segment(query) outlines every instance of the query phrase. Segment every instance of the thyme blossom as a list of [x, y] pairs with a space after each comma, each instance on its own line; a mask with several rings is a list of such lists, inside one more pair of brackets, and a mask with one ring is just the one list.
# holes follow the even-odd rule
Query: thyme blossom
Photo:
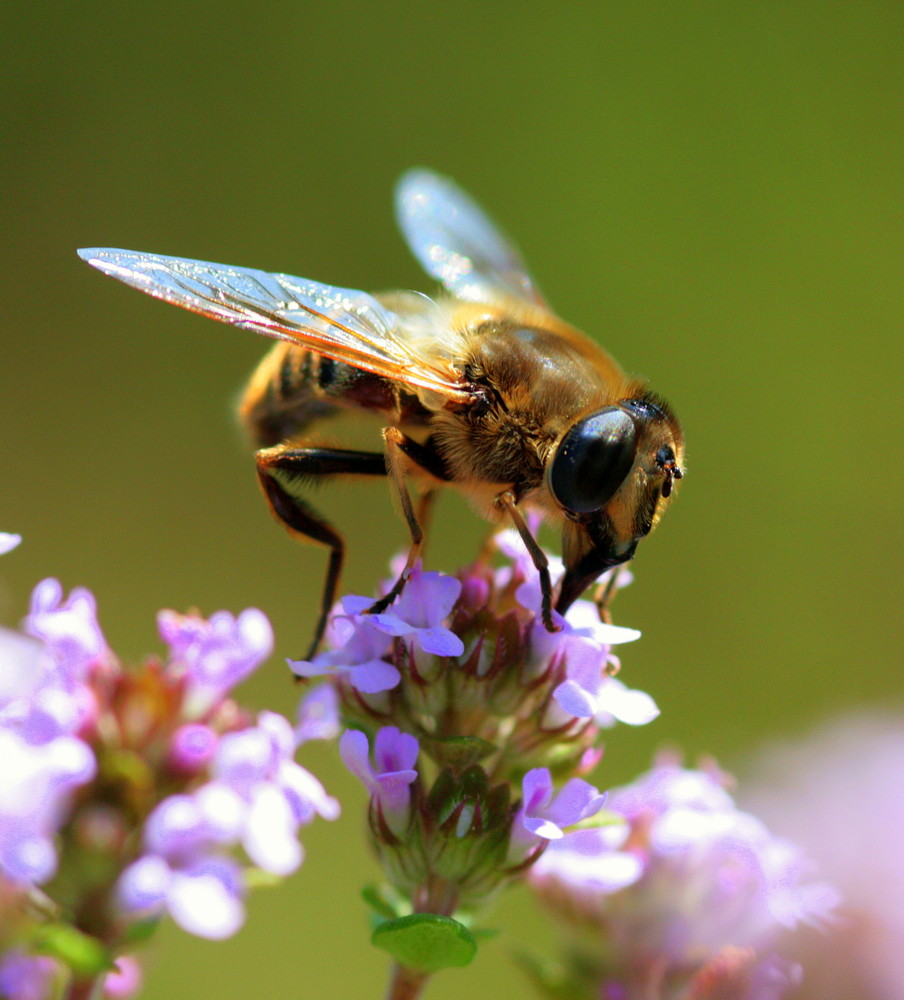
[[418, 741], [412, 736], [402, 732], [396, 727], [383, 727], [377, 732], [374, 744], [374, 764], [370, 763], [368, 741], [364, 732], [352, 730], [345, 731], [340, 741], [340, 751], [343, 761], [351, 772], [360, 779], [371, 794], [381, 817], [395, 834], [400, 834], [407, 825], [411, 800], [411, 785], [417, 778], [416, 763], [419, 751]]
[[614, 823], [554, 841], [529, 872], [529, 881], [548, 909], [568, 926], [597, 929], [600, 947], [583, 951], [582, 976], [592, 969], [597, 986], [588, 983], [588, 996], [605, 984], [619, 984], [624, 996], [658, 995], [695, 1000], [716, 982], [742, 1000], [783, 997], [799, 980], [799, 970], [774, 954], [782, 932], [801, 923], [821, 924], [828, 920], [839, 898], [832, 888], [813, 879], [807, 859], [793, 845], [772, 835], [756, 818], [737, 808], [715, 769], [692, 771], [664, 761], [627, 787], [611, 790], [608, 804]]
[[[110, 993], [125, 997], [140, 981], [133, 960], [122, 953], [134, 922], [169, 914], [187, 931], [216, 939], [234, 933], [244, 920], [243, 900], [251, 865], [281, 877], [303, 861], [297, 831], [318, 816], [334, 820], [340, 809], [316, 778], [293, 759], [303, 741], [327, 736], [336, 729], [335, 696], [316, 692], [301, 705], [297, 727], [275, 712], [261, 712], [256, 719], [230, 699], [231, 688], [261, 664], [272, 649], [272, 631], [264, 613], [252, 608], [236, 616], [220, 611], [208, 619], [162, 611], [159, 629], [171, 652], [165, 661], [152, 659], [136, 672], [123, 667], [104, 641], [92, 593], [79, 587], [66, 596], [57, 580], [45, 580], [35, 588], [22, 633], [0, 628], [0, 918], [0, 992], [16, 1000], [45, 1000], [65, 975], [64, 964], [73, 960], [73, 941], [80, 942], [77, 975], [102, 976], [116, 956], [127, 973], [111, 982]], [[69, 937], [48, 929], [29, 903], [39, 885], [45, 902], [40, 911], [65, 913]], [[0, 547], [12, 547], [4, 535]]]
[[341, 758], [368, 789], [370, 838], [401, 908], [444, 917], [485, 904], [499, 888], [518, 878], [551, 840], [569, 836], [568, 830], [599, 812], [605, 797], [580, 776], [600, 758], [600, 734], [620, 717], [639, 725], [658, 714], [652, 700], [612, 677], [612, 645], [637, 639], [640, 632], [603, 623], [591, 602], [579, 602], [551, 634], [541, 622], [539, 576], [519, 540], [504, 532], [498, 546], [512, 561], [496, 567], [488, 553], [453, 577], [413, 567], [402, 595], [383, 611], [371, 614], [373, 597], [345, 596], [336, 607], [327, 630], [330, 647], [310, 660], [289, 663], [298, 677], [325, 677], [336, 692], [348, 730], [340, 739]]
[[[340, 806], [295, 758], [302, 744], [339, 735], [339, 756], [368, 792], [368, 833], [388, 886], [367, 892], [378, 918], [373, 940], [397, 959], [390, 996], [413, 1000], [433, 971], [469, 962], [477, 948], [472, 921], [503, 887], [526, 878], [547, 909], [572, 935], [559, 979], [533, 969], [537, 981], [567, 1000], [714, 1000], [782, 1000], [799, 980], [799, 970], [776, 951], [784, 929], [829, 920], [838, 896], [812, 877], [806, 857], [735, 805], [716, 769], [687, 770], [665, 760], [632, 784], [605, 794], [585, 779], [602, 758], [604, 733], [614, 724], [646, 725], [659, 715], [652, 697], [623, 683], [613, 647], [638, 639], [640, 632], [602, 621], [594, 603], [578, 600], [550, 633], [542, 622], [539, 578], [518, 537], [506, 532], [495, 544], [509, 562], [499, 567], [490, 548], [454, 577], [414, 567], [400, 598], [371, 615], [372, 597], [343, 597], [327, 627], [329, 647], [308, 661], [288, 661], [297, 678], [325, 680], [304, 694], [293, 722], [269, 710], [252, 715], [233, 701], [231, 690], [271, 653], [274, 638], [267, 618], [257, 609], [201, 617], [162, 611], [157, 622], [169, 654], [136, 672], [124, 669], [103, 639], [92, 594], [47, 580], [36, 587], [23, 634], [0, 629], [0, 784], [0, 991], [14, 1000], [45, 1000], [59, 987], [69, 953], [49, 947], [47, 932], [25, 903], [38, 886], [89, 946], [77, 968], [93, 982], [117, 963], [107, 995], [124, 1000], [139, 987], [140, 970], [128, 950], [136, 925], [168, 916], [188, 932], [211, 939], [227, 938], [242, 926], [252, 870], [285, 877], [303, 862], [299, 830], [316, 818], [335, 819]], [[611, 595], [627, 574], [603, 580]]]
[[522, 783], [522, 804], [513, 827], [510, 854], [526, 856], [529, 848], [546, 841], [556, 841], [566, 836], [566, 831], [571, 827], [597, 814], [605, 805], [606, 795], [587, 782], [579, 778], [571, 778], [556, 792], [549, 768], [537, 768], [525, 773]]

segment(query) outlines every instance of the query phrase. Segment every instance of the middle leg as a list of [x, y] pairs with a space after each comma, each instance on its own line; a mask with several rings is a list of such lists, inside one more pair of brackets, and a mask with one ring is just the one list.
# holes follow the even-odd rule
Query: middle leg
[[278, 477], [291, 481], [313, 479], [334, 474], [386, 475], [386, 460], [383, 454], [313, 447], [301, 448], [278, 445], [257, 452], [255, 457], [259, 482], [266, 501], [274, 517], [295, 537], [313, 540], [329, 547], [330, 556], [321, 599], [321, 607], [312, 643], [305, 658], [309, 660], [316, 654], [325, 630], [328, 614], [334, 602], [344, 559], [344, 540], [330, 523], [307, 503], [287, 490]]

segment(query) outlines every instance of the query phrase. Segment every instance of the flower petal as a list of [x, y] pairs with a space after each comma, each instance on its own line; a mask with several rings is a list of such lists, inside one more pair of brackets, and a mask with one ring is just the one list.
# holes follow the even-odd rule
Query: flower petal
[[355, 730], [347, 730], [341, 737], [339, 743], [340, 756], [347, 769], [361, 781], [369, 791], [374, 787], [373, 771], [369, 760], [369, 743], [365, 733]]
[[450, 630], [440, 626], [435, 626], [418, 630], [416, 634], [416, 641], [425, 652], [441, 656], [460, 656], [464, 650], [464, 642]]
[[401, 675], [395, 666], [378, 659], [366, 663], [351, 667], [347, 671], [350, 684], [356, 689], [365, 693], [376, 693], [393, 689], [400, 683]]
[[312, 689], [300, 702], [297, 710], [295, 734], [296, 740], [299, 745], [310, 740], [321, 739], [326, 740], [333, 739], [339, 734], [339, 719], [338, 698], [335, 687], [327, 682]]
[[360, 595], [347, 595], [342, 598], [340, 603], [345, 614], [354, 617], [364, 614], [375, 602], [373, 597], [368, 597]]
[[164, 908], [172, 874], [169, 866], [163, 858], [153, 853], [140, 858], [125, 869], [120, 876], [116, 888], [118, 903], [127, 913], [149, 915], [160, 913]]
[[566, 680], [554, 690], [553, 697], [563, 710], [578, 718], [591, 718], [596, 714], [597, 708], [596, 699], [577, 683], [572, 680]]
[[22, 542], [22, 535], [4, 532], [0, 532], [0, 554], [5, 554], [13, 550]]
[[619, 721], [631, 725], [644, 725], [658, 717], [660, 711], [652, 697], [643, 691], [630, 689], [617, 678], [605, 677], [598, 696], [598, 712], [607, 712]]
[[244, 921], [244, 907], [234, 890], [217, 871], [206, 866], [197, 872], [175, 873], [168, 894], [168, 909], [175, 922], [190, 933], [213, 940], [221, 940], [229, 937], [239, 930]]
[[305, 824], [311, 821], [316, 813], [326, 820], [334, 820], [339, 816], [341, 811], [339, 802], [327, 793], [320, 781], [309, 771], [293, 761], [283, 761], [280, 767], [278, 777], [282, 792], [286, 797], [295, 819], [298, 823]]
[[419, 742], [413, 735], [401, 732], [398, 727], [392, 726], [381, 727], [376, 735], [374, 743], [374, 755], [375, 769], [377, 773], [384, 773], [397, 771], [414, 767], [419, 753]]
[[550, 769], [543, 767], [537, 767], [526, 772], [522, 779], [522, 792], [523, 808], [526, 813], [535, 814], [549, 803], [552, 799], [554, 789]]
[[385, 612], [372, 615], [368, 619], [376, 628], [389, 635], [398, 637], [409, 635], [414, 632], [416, 627], [410, 624], [394, 613], [390, 612]]
[[580, 778], [572, 778], [566, 782], [546, 811], [547, 816], [563, 828], [573, 825], [599, 812], [606, 800], [606, 795], [592, 785]]
[[261, 869], [276, 875], [287, 875], [296, 870], [302, 862], [302, 848], [294, 834], [294, 819], [284, 796], [273, 785], [260, 785], [253, 794], [247, 823], [242, 843], [252, 861]]

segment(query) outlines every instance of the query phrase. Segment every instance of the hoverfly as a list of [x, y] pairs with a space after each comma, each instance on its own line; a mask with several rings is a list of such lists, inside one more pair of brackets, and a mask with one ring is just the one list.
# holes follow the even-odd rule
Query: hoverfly
[[[372, 295], [282, 274], [117, 249], [80, 249], [80, 256], [97, 269], [159, 299], [280, 341], [263, 359], [246, 389], [239, 411], [257, 446], [256, 463], [261, 488], [272, 513], [292, 535], [327, 545], [330, 556], [311, 656], [319, 644], [335, 596], [344, 559], [344, 539], [324, 517], [285, 484], [335, 474], [390, 476], [413, 539], [406, 565], [393, 588], [372, 610], [383, 610], [400, 593], [422, 546], [427, 500], [438, 486], [456, 487], [489, 522], [509, 521], [519, 532], [541, 577], [543, 624], [555, 631], [552, 608], [562, 613], [605, 571], [631, 559], [638, 543], [657, 524], [682, 473], [683, 434], [669, 406], [641, 382], [628, 378], [605, 351], [554, 314], [526, 269], [518, 252], [468, 196], [445, 178], [420, 168], [404, 174], [396, 189], [397, 220], [411, 249], [428, 274], [442, 283], [447, 294], [434, 300], [414, 291]], [[319, 447], [304, 438], [313, 422], [346, 409], [370, 411], [385, 420], [382, 450], [360, 451]], [[565, 572], [555, 595], [546, 558], [527, 526], [523, 511], [531, 508], [562, 529]], [[406, 485], [410, 477], [423, 498], [416, 510]]]

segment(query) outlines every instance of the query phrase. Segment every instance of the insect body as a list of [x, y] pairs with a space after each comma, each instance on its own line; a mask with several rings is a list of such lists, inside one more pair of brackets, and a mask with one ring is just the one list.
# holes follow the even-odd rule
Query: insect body
[[[514, 524], [541, 574], [544, 623], [553, 631], [552, 608], [563, 613], [603, 572], [632, 558], [637, 544], [658, 521], [682, 472], [683, 435], [670, 407], [640, 382], [627, 378], [610, 355], [552, 313], [512, 245], [462, 191], [438, 175], [416, 169], [401, 178], [396, 201], [399, 223], [416, 257], [449, 294], [436, 300], [409, 291], [376, 296], [280, 274], [114, 249], [81, 250], [80, 255], [96, 268], [160, 299], [281, 341], [261, 362], [244, 395], [240, 413], [260, 448], [255, 457], [261, 485], [271, 510], [292, 534], [323, 543], [332, 550], [312, 653], [320, 639], [335, 595], [344, 556], [343, 539], [328, 521], [286, 486], [286, 482], [336, 474], [390, 475], [413, 538], [408, 562], [397, 583], [377, 606], [384, 607], [400, 592], [420, 549], [425, 501], [416, 512], [406, 485], [413, 478], [425, 499], [438, 486], [456, 487], [489, 521]], [[324, 417], [347, 409], [374, 412], [384, 420], [384, 449], [366, 452], [318, 447], [305, 438], [310, 427]], [[562, 528], [565, 572], [555, 595], [543, 553], [529, 532], [522, 511], [531, 508]]]

